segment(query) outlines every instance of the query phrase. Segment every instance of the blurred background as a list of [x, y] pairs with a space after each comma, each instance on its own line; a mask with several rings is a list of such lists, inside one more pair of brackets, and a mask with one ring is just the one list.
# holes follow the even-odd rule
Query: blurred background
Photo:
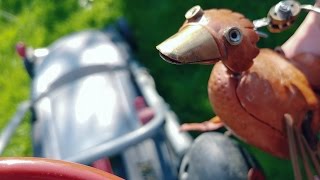
[[[122, 17], [127, 19], [133, 30], [138, 48], [136, 55], [140, 62], [147, 67], [151, 74], [155, 79], [158, 91], [170, 105], [182, 122], [191, 122], [208, 120], [214, 115], [207, 96], [207, 82], [212, 66], [195, 65], [177, 66], [166, 63], [159, 56], [155, 46], [176, 32], [184, 20], [184, 13], [194, 5], [200, 5], [203, 9], [214, 8], [227, 8], [241, 13], [252, 20], [261, 18], [266, 16], [271, 6], [278, 2], [277, 0], [254, 1], [236, 0], [174, 0], [58, 0], [54, 1], [50, 0], [0, 0], [0, 121], [0, 128], [4, 127], [15, 111], [18, 103], [29, 98], [30, 81], [19, 58], [15, 52], [15, 44], [21, 40], [31, 47], [44, 47], [49, 45], [59, 38], [70, 33], [87, 29], [100, 29]], [[247, 149], [255, 155], [269, 179], [293, 179], [290, 161], [280, 160], [262, 152], [253, 147], [243, 144]], [[29, 121], [27, 117], [19, 127], [5, 152], [3, 156], [32, 156]], [[292, 34], [303, 19], [307, 13], [302, 13], [294, 27], [280, 34], [269, 34], [269, 38], [260, 40], [259, 47], [268, 47], [273, 48], [282, 44]], [[314, 1], [303, 0], [299, 2], [313, 4]], [[266, 28], [261, 30], [267, 32]]]

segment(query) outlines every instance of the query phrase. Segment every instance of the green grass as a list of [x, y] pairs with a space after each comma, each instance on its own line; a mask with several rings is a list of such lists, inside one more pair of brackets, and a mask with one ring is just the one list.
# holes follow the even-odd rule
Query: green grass
[[[16, 41], [23, 41], [34, 47], [42, 47], [50, 44], [60, 37], [69, 33], [89, 28], [101, 28], [121, 16], [125, 16], [133, 28], [139, 48], [137, 55], [143, 64], [148, 68], [155, 79], [159, 93], [162, 95], [183, 122], [203, 121], [210, 118], [214, 115], [207, 97], [207, 82], [212, 66], [189, 65], [185, 66], [175, 66], [162, 61], [158, 55], [155, 46], [177, 31], [184, 20], [184, 13], [192, 6], [198, 4], [204, 9], [211, 8], [228, 8], [243, 13], [250, 19], [257, 19], [265, 16], [271, 6], [276, 0], [259, 1], [229, 0], [224, 1], [216, 0], [207, 1], [203, 0], [174, 0], [94, 0], [91, 10], [79, 7], [77, 0], [30, 0], [22, 1], [14, 0], [10, 1], [0, 1], [0, 9], [13, 14], [17, 17], [13, 22], [0, 17], [0, 97], [0, 128], [4, 127], [9, 119], [13, 114], [18, 103], [29, 97], [29, 80], [20, 61], [14, 51]], [[284, 160], [280, 160], [264, 153], [250, 146], [245, 146], [256, 156], [264, 169], [269, 179], [293, 179], [290, 163]], [[6, 156], [32, 156], [29, 122], [27, 117], [15, 134], [4, 154]], [[270, 38], [260, 40], [259, 47], [274, 47], [282, 44], [293, 32], [295, 27], [285, 33], [277, 34], [270, 34]]]
[[[91, 9], [85, 9], [78, 6], [78, 1], [74, 0], [70, 1], [32, 0], [34, 1], [0, 1], [0, 10], [16, 15], [16, 19], [7, 19], [2, 16], [0, 18], [0, 70], [1, 74], [0, 79], [0, 106], [0, 127], [3, 128], [9, 119], [14, 113], [19, 102], [29, 98], [29, 93], [30, 81], [26, 73], [23, 68], [21, 61], [15, 53], [15, 43], [22, 40], [32, 47], [41, 47], [46, 46], [62, 36], [72, 32], [88, 28], [102, 28], [107, 24], [114, 21], [120, 16], [122, 16], [122, 2], [109, 0], [95, 1]], [[10, 142], [3, 155], [6, 156], [31, 156], [32, 154], [30, 135], [31, 128], [29, 124], [29, 120], [27, 117], [16, 131], [15, 135]]]

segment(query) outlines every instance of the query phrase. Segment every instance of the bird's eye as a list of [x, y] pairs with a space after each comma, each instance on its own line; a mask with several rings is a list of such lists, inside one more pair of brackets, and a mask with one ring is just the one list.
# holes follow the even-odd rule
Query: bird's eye
[[241, 43], [242, 39], [242, 33], [240, 29], [236, 27], [231, 27], [233, 28], [228, 29], [225, 33], [224, 35], [227, 41], [232, 45], [237, 45]]

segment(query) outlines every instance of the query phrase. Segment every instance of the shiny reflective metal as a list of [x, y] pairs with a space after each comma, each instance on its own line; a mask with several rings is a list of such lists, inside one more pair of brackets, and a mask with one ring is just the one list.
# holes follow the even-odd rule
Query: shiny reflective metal
[[257, 19], [259, 20], [254, 20], [253, 22], [255, 29], [256, 29], [267, 26], [270, 24], [270, 18], [264, 17], [266, 18]]
[[286, 0], [288, 1], [282, 1], [277, 4], [271, 8], [268, 14], [269, 20], [270, 18], [270, 23], [268, 27], [269, 31], [272, 32], [280, 32], [285, 30], [289, 28], [295, 21], [301, 10], [299, 2], [290, 0]]
[[312, 5], [301, 5], [300, 8], [306, 10], [315, 12], [320, 14], [320, 8]]
[[281, 32], [289, 28], [295, 21], [297, 17], [300, 13], [302, 9], [315, 12], [320, 14], [320, 8], [316, 7], [312, 5], [301, 5], [299, 2], [291, 0], [284, 0], [286, 1], [281, 1], [274, 6], [269, 10], [268, 15], [267, 17], [263, 18], [253, 21], [255, 28], [256, 29], [267, 26], [269, 31], [275, 33]]
[[185, 17], [188, 21], [188, 22], [192, 21], [196, 21], [198, 18], [202, 17], [202, 16], [204, 13], [203, 9], [198, 5], [197, 5], [193, 7], [186, 12]]
[[200, 25], [188, 25], [174, 35], [169, 38], [160, 44], [156, 47], [160, 52], [160, 56], [165, 60], [171, 63], [178, 64], [183, 64], [204, 62], [216, 59], [220, 59], [221, 56], [216, 43], [210, 32], [207, 29]]
[[276, 13], [276, 15], [282, 19], [289, 19], [293, 14], [292, 15], [292, 10], [294, 6], [292, 5], [294, 5], [292, 1], [283, 1], [279, 2], [279, 3], [275, 5], [274, 9], [274, 13]]

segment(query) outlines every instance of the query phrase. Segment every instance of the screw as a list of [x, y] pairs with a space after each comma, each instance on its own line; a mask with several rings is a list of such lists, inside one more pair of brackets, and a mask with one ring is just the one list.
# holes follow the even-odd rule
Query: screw
[[291, 11], [291, 7], [287, 4], [283, 2], [280, 2], [279, 5], [278, 9], [280, 12], [287, 13]]
[[188, 21], [193, 20], [195, 20], [202, 16], [204, 13], [202, 8], [198, 5], [197, 5], [193, 7], [186, 12], [185, 17]]
[[292, 16], [291, 7], [291, 3], [287, 1], [282, 1], [278, 3], [275, 7], [275, 13], [278, 14], [279, 17], [283, 19], [288, 19]]

